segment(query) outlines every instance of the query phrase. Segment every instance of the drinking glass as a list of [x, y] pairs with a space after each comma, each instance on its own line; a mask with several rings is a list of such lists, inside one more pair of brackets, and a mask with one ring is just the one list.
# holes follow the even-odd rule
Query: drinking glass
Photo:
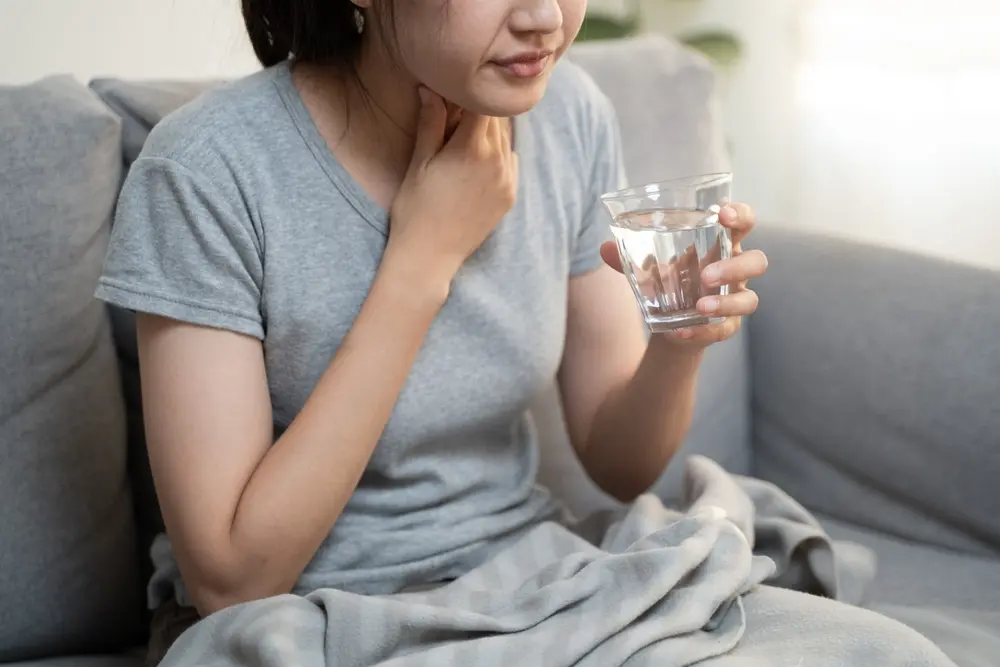
[[702, 283], [701, 272], [709, 264], [732, 257], [731, 232], [718, 221], [721, 208], [730, 202], [732, 175], [726, 172], [681, 178], [633, 187], [602, 195], [601, 200], [609, 213], [624, 273], [630, 283], [650, 333], [656, 333], [709, 324], [724, 319], [703, 316], [696, 309], [696, 303], [702, 297], [728, 295], [728, 286], [709, 288]]

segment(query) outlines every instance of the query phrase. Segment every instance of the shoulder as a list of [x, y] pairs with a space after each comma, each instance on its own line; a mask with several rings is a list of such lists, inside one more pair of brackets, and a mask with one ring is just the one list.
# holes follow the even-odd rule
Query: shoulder
[[610, 100], [590, 73], [583, 67], [572, 59], [572, 51], [562, 58], [553, 69], [546, 94], [542, 104], [556, 102], [581, 111], [600, 112], [607, 111], [612, 109]]
[[555, 118], [566, 124], [589, 129], [595, 129], [602, 125], [617, 124], [616, 114], [611, 100], [594, 79], [585, 69], [565, 56], [553, 70], [546, 93], [534, 111], [541, 115]]
[[255, 207], [255, 197], [267, 166], [274, 161], [275, 141], [288, 131], [282, 128], [290, 122], [274, 80], [273, 70], [261, 70], [247, 77], [211, 88], [168, 114], [155, 124], [130, 168], [119, 194], [115, 225], [126, 220], [137, 232], [151, 226], [175, 229], [187, 226], [207, 230], [225, 229], [225, 233], [210, 232], [222, 239], [231, 239], [239, 233], [253, 237], [259, 247], [263, 237]]
[[279, 72], [274, 68], [256, 72], [246, 77], [211, 88], [167, 115], [154, 126], [144, 144], [138, 160], [168, 163], [213, 180], [224, 180], [237, 175], [241, 168], [245, 168], [250, 158], [271, 144], [280, 125], [287, 124], [282, 101], [274, 82]]
[[583, 67], [564, 57], [553, 70], [545, 96], [531, 112], [535, 122], [545, 128], [546, 133], [559, 138], [562, 150], [577, 160], [586, 163], [593, 163], [610, 142], [616, 142], [619, 133], [618, 120], [613, 103], [593, 78]]

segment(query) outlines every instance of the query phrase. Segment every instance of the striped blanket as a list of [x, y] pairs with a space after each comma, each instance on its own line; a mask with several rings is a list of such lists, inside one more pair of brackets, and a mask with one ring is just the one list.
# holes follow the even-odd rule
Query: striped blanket
[[325, 588], [304, 597], [280, 596], [227, 609], [206, 618], [187, 631], [169, 651], [161, 667], [285, 667], [412, 667], [537, 665], [547, 667], [783, 667], [876, 667], [899, 666], [956, 667], [933, 644], [902, 624], [856, 606], [874, 572], [874, 555], [858, 545], [831, 542], [814, 517], [777, 488], [758, 480], [730, 475], [708, 459], [695, 457], [687, 462], [684, 503], [672, 510], [651, 495], [641, 497], [624, 511], [591, 517], [572, 527], [546, 522], [477, 569], [435, 589], [381, 596], [363, 596]]

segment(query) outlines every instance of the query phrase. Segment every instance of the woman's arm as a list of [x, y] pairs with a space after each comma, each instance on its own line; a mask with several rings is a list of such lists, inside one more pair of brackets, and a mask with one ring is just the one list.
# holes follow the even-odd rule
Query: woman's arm
[[627, 502], [652, 487], [682, 443], [692, 418], [698, 369], [706, 346], [731, 338], [739, 331], [743, 317], [752, 314], [757, 306], [757, 294], [745, 288], [747, 280], [762, 276], [767, 270], [767, 257], [758, 250], [742, 251], [741, 242], [756, 224], [755, 214], [747, 205], [737, 204], [723, 208], [719, 220], [732, 233], [734, 257], [708, 265], [700, 276], [707, 287], [730, 286], [728, 296], [701, 298], [696, 304], [701, 315], [719, 317], [721, 322], [652, 336], [644, 346], [642, 326], [630, 287], [622, 275], [620, 258], [613, 241], [600, 246], [606, 266], [570, 279], [567, 339], [559, 378], [570, 436], [587, 472], [608, 494]]
[[261, 342], [247, 336], [139, 315], [138, 334], [148, 448], [166, 527], [185, 582], [198, 610], [204, 614], [241, 602], [290, 591], [345, 506], [374, 450], [428, 329], [446, 295], [447, 282], [428, 280], [426, 268], [400, 255], [386, 258], [356, 321], [302, 409], [285, 433], [272, 445], [272, 415]]
[[447, 297], [455, 272], [511, 208], [516, 194], [517, 166], [503, 121], [465, 112], [447, 144], [443, 140], [446, 118], [444, 101], [425, 90], [411, 166], [393, 204], [390, 236], [376, 276], [357, 318], [301, 410], [277, 442], [273, 442], [272, 412], [261, 344], [253, 338], [141, 315], [139, 337], [142, 386], [150, 461], [163, 514], [183, 578], [200, 613], [208, 613], [233, 604], [290, 591], [345, 507], [374, 451], [431, 324]]
[[646, 344], [641, 319], [628, 283], [620, 273], [606, 266], [570, 279], [566, 346], [559, 375], [559, 381], [570, 439], [586, 471], [599, 487], [618, 500], [629, 501], [652, 487], [686, 436], [693, 409], [697, 372], [702, 353], [699, 349], [679, 346], [662, 336], [655, 336]]

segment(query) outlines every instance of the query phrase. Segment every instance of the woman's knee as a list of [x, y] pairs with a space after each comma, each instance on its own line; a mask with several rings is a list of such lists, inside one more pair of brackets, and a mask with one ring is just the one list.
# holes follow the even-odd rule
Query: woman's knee
[[809, 665], [817, 667], [845, 667], [859, 665], [874, 665], [889, 667], [957, 667], [934, 643], [913, 629], [895, 620], [871, 611], [811, 595], [770, 587], [762, 587], [743, 598], [747, 628], [738, 650], [769, 657], [775, 665]]

